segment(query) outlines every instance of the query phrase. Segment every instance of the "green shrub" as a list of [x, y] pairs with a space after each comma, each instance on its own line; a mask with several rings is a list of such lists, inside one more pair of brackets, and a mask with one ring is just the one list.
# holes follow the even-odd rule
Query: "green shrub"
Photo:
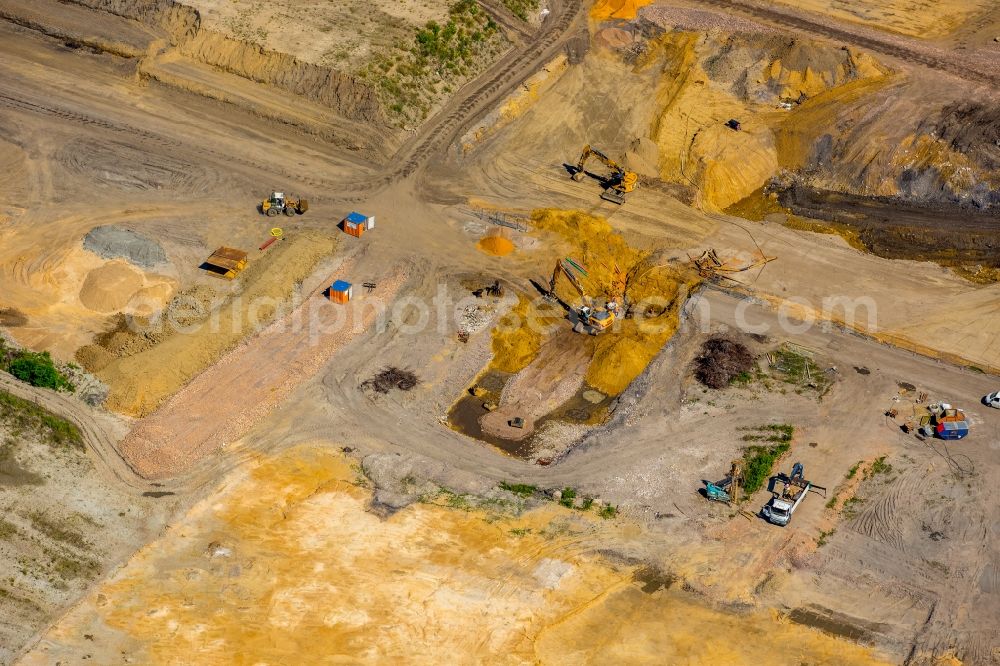
[[562, 490], [559, 503], [568, 508], [572, 508], [576, 497], [576, 490], [570, 487], [567, 487]]
[[866, 479], [874, 477], [881, 474], [889, 474], [892, 470], [892, 465], [886, 462], [886, 456], [882, 456], [874, 460], [865, 477]]
[[37, 387], [49, 388], [55, 390], [66, 390], [71, 392], [76, 389], [66, 376], [56, 368], [49, 353], [11, 349], [0, 338], [0, 369], [10, 373], [18, 379]]
[[751, 495], [762, 487], [771, 475], [774, 464], [780, 457], [790, 449], [790, 444], [794, 431], [794, 427], [787, 424], [767, 424], [747, 429], [751, 431], [743, 436], [743, 441], [758, 441], [772, 443], [747, 446], [743, 454], [743, 485], [746, 495]]
[[501, 482], [500, 485], [501, 489], [512, 493], [521, 497], [530, 497], [536, 492], [536, 486], [525, 484], [512, 484], [505, 482]]

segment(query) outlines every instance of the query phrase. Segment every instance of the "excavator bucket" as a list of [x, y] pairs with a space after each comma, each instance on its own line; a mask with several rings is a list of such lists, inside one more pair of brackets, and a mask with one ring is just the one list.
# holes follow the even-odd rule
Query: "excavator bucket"
[[601, 198], [605, 200], [622, 206], [625, 202], [625, 196], [613, 188], [608, 188], [601, 194]]

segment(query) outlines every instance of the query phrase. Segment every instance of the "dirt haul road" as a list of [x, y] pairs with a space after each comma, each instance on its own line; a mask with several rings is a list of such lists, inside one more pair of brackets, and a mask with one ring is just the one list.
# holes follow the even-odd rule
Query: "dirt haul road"
[[393, 157], [389, 170], [371, 183], [375, 187], [393, 184], [412, 175], [432, 158], [440, 157], [477, 117], [484, 115], [531, 74], [565, 48], [570, 40], [586, 36], [585, 3], [568, 0], [560, 0], [549, 5], [550, 12], [533, 38], [522, 47], [515, 49], [491, 67], [486, 73], [462, 88], [439, 113], [420, 129]]
[[[487, 330], [462, 347], [451, 329], [416, 335], [406, 332], [411, 316], [403, 312], [385, 332], [360, 336], [337, 352], [336, 362], [302, 372], [299, 386], [230, 453], [206, 456], [188, 478], [217, 479], [235, 465], [306, 440], [400, 456], [387, 465], [400, 479], [375, 495], [375, 505], [390, 512], [418, 499], [404, 492], [407, 465], [448, 487], [483, 493], [500, 480], [573, 488], [623, 506], [631, 522], [623, 528], [615, 557], [655, 561], [715, 599], [803, 610], [799, 616], [815, 623], [836, 617], [852, 631], [864, 629], [881, 648], [901, 659], [912, 649], [943, 654], [949, 638], [973, 659], [990, 653], [992, 612], [967, 618], [967, 602], [994, 609], [992, 533], [996, 464], [987, 445], [967, 453], [983, 483], [958, 489], [950, 472], [956, 456], [918, 445], [883, 423], [882, 406], [899, 397], [899, 382], [912, 383], [939, 399], [959, 400], [994, 389], [988, 377], [876, 345], [835, 331], [811, 330], [800, 339], [838, 370], [838, 384], [821, 403], [810, 395], [753, 390], [703, 398], [680, 382], [701, 342], [698, 327], [689, 327], [627, 392], [613, 421], [588, 435], [577, 450], [549, 469], [511, 458], [447, 429], [438, 419], [456, 397], [466, 390], [490, 356]], [[430, 203], [427, 199], [461, 200], [486, 188], [454, 185], [465, 165], [450, 163], [447, 152], [454, 138], [533, 68], [570, 42], [583, 22], [581, 4], [559, 3], [524, 57], [514, 52], [466, 90], [406, 144], [388, 170], [233, 106], [174, 90], [162, 82], [136, 82], [134, 63], [69, 47], [5, 25], [0, 47], [0, 124], [23, 145], [11, 148], [27, 165], [17, 225], [31, 225], [38, 254], [12, 257], [3, 277], [31, 296], [30, 276], [57, 262], [48, 246], [77, 244], [83, 231], [108, 218], [166, 215], [158, 228], [169, 230], [168, 254], [192, 269], [179, 277], [192, 280], [205, 245], [254, 240], [267, 225], [246, 204], [217, 209], [220, 198], [252, 203], [275, 181], [334, 212], [295, 220], [296, 228], [330, 226], [341, 211], [329, 203], [360, 198], [381, 222], [363, 241], [378, 251], [361, 279], [387, 280], [386, 267], [401, 262], [413, 271], [412, 293], [430, 299], [441, 282], [459, 276], [510, 275], [520, 285], [538, 270], [528, 252], [504, 259], [478, 254], [468, 214]], [[869, 478], [861, 489], [872, 514], [858, 514], [822, 552], [816, 542], [840, 520], [819, 501], [806, 503], [791, 529], [782, 531], [708, 508], [696, 491], [699, 480], [719, 477], [740, 447], [741, 428], [766, 420], [796, 424], [799, 434], [791, 454], [835, 488], [855, 463], [885, 456], [901, 473], [898, 482]], [[499, 162], [474, 174], [502, 200], [545, 204], [550, 194], [525, 174], [538, 167], [562, 201], [591, 206], [596, 192], [568, 181], [555, 150], [523, 163]], [[721, 223], [650, 187], [629, 203], [643, 214], [615, 211], [616, 223], [652, 237], [650, 243], [684, 245]], [[412, 394], [377, 397], [359, 391], [359, 384], [389, 362], [418, 368], [424, 383]], [[916, 494], [912, 479], [925, 470], [929, 481], [920, 491], [923, 502], [941, 502], [931, 518], [952, 525], [954, 538], [931, 538], [945, 529], [922, 530], [922, 505], [898, 499]], [[742, 302], [710, 292], [711, 326], [732, 325]], [[983, 442], [996, 441], [997, 415], [968, 405]], [[843, 577], [838, 561], [862, 562], [843, 598], [834, 592]], [[773, 312], [751, 308], [755, 323], [770, 322], [778, 330]], [[865, 598], [875, 580], [885, 600], [875, 607]], [[830, 588], [811, 584], [815, 564]], [[65, 277], [49, 276], [47, 282], [64, 286]], [[236, 392], [253, 377], [243, 372]], [[535, 126], [532, 140], [550, 128]], [[263, 391], [281, 385], [270, 377]], [[892, 531], [893, 516], [906, 526]]]
[[1000, 57], [995, 50], [986, 49], [960, 52], [930, 44], [925, 41], [871, 28], [846, 21], [831, 21], [828, 17], [789, 7], [779, 9], [773, 4], [764, 4], [742, 0], [690, 0], [695, 4], [745, 15], [766, 24], [770, 24], [811, 37], [820, 36], [866, 49], [904, 62], [938, 70], [975, 83], [984, 83], [994, 87], [1000, 87]]

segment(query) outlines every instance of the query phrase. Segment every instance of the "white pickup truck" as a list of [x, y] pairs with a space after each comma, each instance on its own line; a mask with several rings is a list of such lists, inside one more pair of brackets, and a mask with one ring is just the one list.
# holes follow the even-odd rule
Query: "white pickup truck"
[[781, 476], [780, 479], [783, 483], [783, 487], [780, 493], [775, 493], [767, 505], [763, 506], [762, 513], [763, 517], [775, 525], [784, 526], [788, 525], [794, 512], [802, 502], [809, 491], [813, 487], [811, 483], [803, 478], [803, 466], [799, 463], [794, 463], [790, 477]]

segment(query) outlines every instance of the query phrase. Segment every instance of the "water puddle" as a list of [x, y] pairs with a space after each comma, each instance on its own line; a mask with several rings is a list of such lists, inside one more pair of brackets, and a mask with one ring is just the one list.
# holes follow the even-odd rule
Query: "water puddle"
[[469, 389], [452, 407], [448, 415], [448, 424], [455, 430], [467, 436], [487, 443], [510, 455], [527, 460], [533, 459], [539, 438], [543, 437], [547, 425], [551, 423], [564, 423], [574, 425], [598, 426], [605, 422], [617, 406], [617, 398], [603, 394], [586, 385], [556, 408], [536, 421], [531, 435], [519, 440], [509, 439], [484, 431], [480, 419], [489, 412], [486, 405], [498, 405], [504, 388], [514, 375], [490, 369], [476, 382], [475, 387], [486, 391], [476, 395]]

